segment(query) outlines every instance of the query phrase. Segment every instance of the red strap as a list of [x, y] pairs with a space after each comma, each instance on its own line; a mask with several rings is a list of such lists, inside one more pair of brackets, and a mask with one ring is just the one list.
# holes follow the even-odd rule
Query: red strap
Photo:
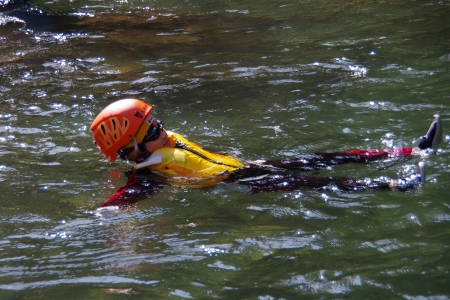
[[395, 148], [389, 153], [392, 155], [399, 155], [408, 156], [412, 154], [412, 152], [413, 148]]
[[362, 156], [370, 158], [374, 158], [376, 157], [386, 155], [384, 156], [395, 155], [406, 156], [411, 155], [412, 151], [412, 148], [396, 148], [394, 149], [389, 151], [379, 150], [358, 150], [360, 149], [344, 152], [344, 154], [349, 155], [353, 155]]
[[356, 149], [358, 150], [355, 150], [344, 152], [346, 155], [353, 155], [369, 157], [374, 157], [382, 155], [388, 155], [389, 153], [389, 152], [382, 150], [362, 150]]

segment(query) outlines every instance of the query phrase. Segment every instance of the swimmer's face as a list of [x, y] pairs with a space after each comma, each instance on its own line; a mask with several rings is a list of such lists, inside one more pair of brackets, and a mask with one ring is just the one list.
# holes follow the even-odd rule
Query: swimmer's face
[[[167, 134], [165, 130], [166, 129], [161, 129], [160, 135], [159, 136], [156, 140], [150, 141], [145, 143], [145, 147], [148, 152], [152, 153], [156, 150], [165, 147], [169, 147], [169, 142]], [[153, 122], [153, 126], [157, 127], [158, 125], [156, 118]]]

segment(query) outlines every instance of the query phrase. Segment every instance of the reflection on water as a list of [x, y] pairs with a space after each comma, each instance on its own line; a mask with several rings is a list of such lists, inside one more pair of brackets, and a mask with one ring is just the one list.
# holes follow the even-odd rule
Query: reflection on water
[[243, 160], [284, 158], [313, 152], [410, 146], [425, 132], [434, 113], [441, 113], [445, 132], [448, 125], [449, 96], [448, 3], [440, 1], [368, 3], [361, 1], [262, 1], [250, 3], [227, 1], [170, 1], [43, 2], [14, 3], [0, 13], [0, 187], [2, 191], [0, 222], [0, 294], [2, 298], [23, 297], [34, 299], [43, 294], [71, 299], [110, 298], [125, 294], [143, 298], [249, 298], [268, 299], [308, 297], [409, 298], [448, 298], [448, 227], [450, 211], [445, 187], [449, 179], [448, 138], [442, 143], [438, 155], [417, 157], [409, 161], [379, 165], [343, 165], [311, 173], [316, 176], [397, 177], [409, 173], [421, 159], [427, 162], [427, 184], [423, 189], [410, 194], [395, 192], [370, 192], [347, 194], [305, 190], [288, 193], [249, 194], [243, 187], [221, 185], [199, 191], [167, 186], [158, 194], [126, 210], [97, 210], [98, 206], [125, 182], [122, 173], [132, 167], [123, 162], [108, 165], [92, 144], [89, 126], [97, 113], [110, 102], [123, 97], [138, 97], [155, 104], [155, 114], [173, 129], [210, 150], [233, 153]]

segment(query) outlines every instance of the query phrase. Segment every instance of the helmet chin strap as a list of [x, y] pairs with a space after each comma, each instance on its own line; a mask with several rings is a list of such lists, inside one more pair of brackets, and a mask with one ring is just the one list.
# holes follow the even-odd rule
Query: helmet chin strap
[[[139, 163], [143, 161], [148, 158], [151, 154], [145, 147], [145, 145], [139, 145], [135, 137], [134, 136], [132, 140], [133, 142], [133, 146], [126, 149], [120, 149], [118, 153], [119, 157], [123, 159], [124, 160], [130, 161], [131, 160], [137, 163]], [[130, 154], [134, 151], [135, 154], [133, 158], [129, 157], [131, 156]]]
[[147, 159], [151, 154], [151, 153], [146, 150], [141, 150], [139, 147], [135, 137], [133, 137], [134, 146], [134, 150], [136, 154], [135, 163], [139, 163]]
[[135, 137], [133, 137], [134, 146], [134, 150], [137, 154], [139, 151], [139, 150], [137, 142]]

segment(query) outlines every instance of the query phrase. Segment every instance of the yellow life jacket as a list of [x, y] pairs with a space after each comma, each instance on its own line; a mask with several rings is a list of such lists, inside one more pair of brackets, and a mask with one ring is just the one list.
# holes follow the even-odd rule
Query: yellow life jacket
[[204, 187], [214, 185], [228, 177], [230, 173], [245, 167], [240, 161], [233, 157], [225, 155], [211, 153], [203, 149], [196, 144], [189, 141], [180, 135], [167, 130], [169, 141], [171, 147], [166, 147], [155, 150], [145, 162], [137, 165], [138, 169], [145, 165], [154, 172], [168, 179], [172, 184]]

